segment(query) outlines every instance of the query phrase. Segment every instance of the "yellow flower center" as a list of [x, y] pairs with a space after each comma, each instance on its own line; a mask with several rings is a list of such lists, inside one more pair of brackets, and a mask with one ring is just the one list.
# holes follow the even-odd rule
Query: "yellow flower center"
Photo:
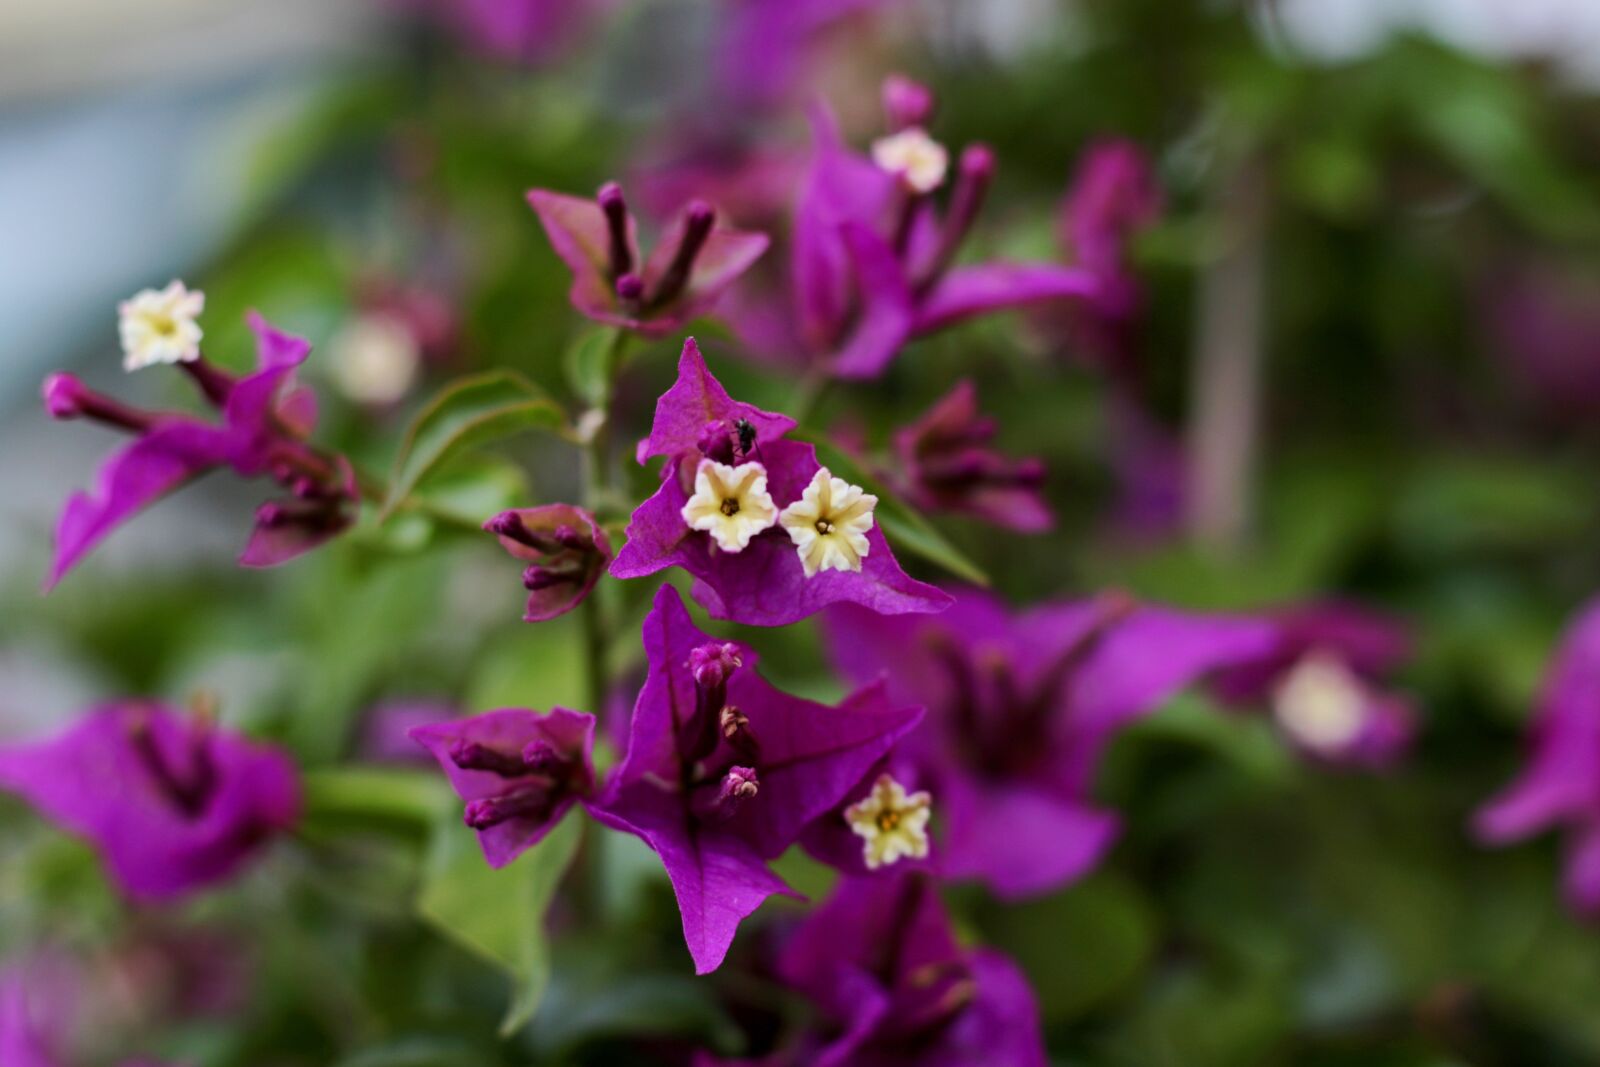
[[898, 781], [888, 774], [879, 775], [868, 795], [845, 810], [844, 817], [853, 832], [863, 839], [863, 859], [869, 870], [891, 865], [906, 857], [921, 859], [927, 857], [929, 846], [927, 826], [931, 813], [931, 795], [925, 791], [908, 794]]
[[784, 510], [778, 519], [793, 540], [807, 579], [825, 570], [859, 572], [871, 548], [866, 534], [872, 529], [877, 498], [831, 474], [826, 468], [820, 468], [800, 498]]
[[774, 525], [778, 517], [778, 510], [767, 490], [767, 474], [761, 463], [751, 462], [734, 467], [704, 458], [697, 468], [693, 494], [681, 509], [681, 516], [690, 529], [708, 532], [720, 550], [731, 553], [741, 552], [754, 536]]

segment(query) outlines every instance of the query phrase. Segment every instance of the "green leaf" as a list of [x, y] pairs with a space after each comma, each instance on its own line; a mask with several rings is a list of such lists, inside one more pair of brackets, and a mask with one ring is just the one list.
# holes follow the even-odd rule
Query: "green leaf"
[[529, 430], [559, 430], [565, 423], [565, 412], [545, 392], [518, 374], [503, 369], [459, 379], [440, 393], [417, 414], [403, 440], [390, 482], [390, 492], [382, 513], [385, 518], [411, 496], [422, 480], [452, 457]]
[[615, 371], [618, 345], [618, 331], [614, 328], [590, 330], [581, 335], [565, 354], [564, 366], [567, 379], [575, 394], [591, 407], [603, 409], [608, 405]]
[[326, 818], [344, 820], [386, 820], [427, 823], [435, 822], [450, 793], [443, 779], [435, 772], [406, 768], [351, 765], [307, 770], [303, 776], [306, 819]]
[[910, 552], [964, 580], [985, 587], [990, 584], [987, 574], [944, 537], [924, 516], [869, 473], [852, 457], [802, 428], [790, 433], [791, 437], [808, 442], [816, 447], [820, 462], [833, 473], [865, 489], [879, 498], [874, 517], [894, 546]]
[[446, 936], [510, 974], [515, 984], [512, 999], [501, 1028], [502, 1035], [513, 1033], [533, 1017], [550, 977], [549, 949], [543, 919], [558, 885], [571, 862], [581, 837], [581, 819], [567, 817], [543, 840], [500, 871], [487, 866], [474, 834], [462, 827], [454, 808], [436, 825], [417, 902], [418, 913]]

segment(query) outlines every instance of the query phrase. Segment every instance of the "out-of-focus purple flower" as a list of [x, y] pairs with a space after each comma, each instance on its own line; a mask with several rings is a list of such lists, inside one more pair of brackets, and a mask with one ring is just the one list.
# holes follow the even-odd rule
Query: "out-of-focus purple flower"
[[1531, 756], [1520, 778], [1478, 811], [1472, 827], [1480, 840], [1493, 844], [1509, 843], [1550, 828], [1561, 827], [1567, 832], [1566, 897], [1572, 909], [1590, 915], [1600, 913], [1600, 600], [1590, 600], [1573, 621], [1545, 677], [1531, 731]]
[[94, 493], [75, 493], [68, 501], [57, 526], [55, 559], [45, 587], [52, 586], [117, 527], [150, 504], [206, 472], [226, 465], [245, 478], [268, 476], [291, 495], [259, 506], [252, 535], [239, 561], [246, 566], [269, 566], [289, 560], [339, 534], [350, 524], [358, 496], [353, 469], [342, 456], [324, 454], [305, 443], [317, 415], [314, 394], [294, 383], [294, 372], [310, 351], [307, 341], [279, 332], [253, 312], [248, 321], [257, 338], [258, 366], [253, 373], [237, 378], [198, 357], [178, 363], [195, 381], [205, 399], [222, 414], [218, 424], [188, 415], [137, 409], [93, 391], [71, 374], [55, 373], [44, 382], [43, 397], [48, 414], [58, 419], [86, 418], [135, 436], [134, 442], [113, 455], [101, 469]]
[[0, 788], [20, 795], [45, 816], [90, 841], [100, 851], [117, 883], [132, 897], [151, 901], [172, 899], [229, 877], [273, 837], [293, 826], [300, 811], [300, 793], [294, 766], [284, 754], [214, 726], [205, 715], [188, 716], [160, 705], [131, 701], [95, 709], [63, 734], [51, 740], [0, 747]]
[[715, 71], [721, 98], [733, 106], [757, 109], [783, 102], [804, 79], [805, 68], [820, 34], [851, 17], [891, 5], [899, 0], [724, 0], [715, 60]]
[[523, 621], [534, 622], [556, 618], [583, 602], [613, 557], [612, 549], [603, 529], [589, 512], [571, 505], [558, 503], [502, 512], [486, 521], [483, 527], [498, 537], [503, 547], [514, 557], [528, 564], [523, 574], [523, 584], [530, 593]]
[[910, 500], [926, 511], [967, 514], [1001, 527], [1025, 533], [1046, 532], [1053, 524], [1053, 517], [1040, 491], [1046, 473], [1039, 459], [1009, 460], [991, 447], [998, 426], [994, 419], [979, 414], [975, 386], [964, 379], [913, 424], [897, 432], [893, 438], [903, 489]]
[[789, 696], [773, 688], [756, 673], [754, 653], [740, 645], [712, 640], [693, 625], [675, 589], [663, 585], [645, 622], [643, 636], [649, 673], [634, 708], [628, 753], [592, 813], [609, 826], [638, 835], [659, 854], [678, 899], [685, 937], [697, 973], [709, 973], [721, 964], [740, 921], [771, 895], [789, 890], [767, 865], [796, 841], [806, 824], [826, 812], [921, 718], [921, 709], [890, 704], [881, 685], [861, 689], [835, 708]]
[[[953, 193], [941, 218], [932, 196], [944, 181], [949, 161], [945, 150], [918, 125], [905, 125], [874, 144], [872, 159], [847, 149], [832, 115], [820, 105], [813, 110], [814, 156], [797, 204], [791, 267], [800, 332], [812, 351], [825, 355], [835, 376], [847, 378], [878, 377], [908, 340], [979, 314], [1046, 301], [1092, 297], [1099, 292], [1099, 277], [1085, 268], [1046, 264], [991, 263], [963, 266], [953, 265], [988, 191], [996, 165], [992, 150], [982, 145], [967, 146], [956, 163]], [[905, 78], [889, 82], [887, 111], [896, 122], [932, 110], [931, 94], [917, 107]]]
[[692, 595], [715, 616], [753, 625], [785, 625], [806, 617], [831, 603], [852, 602], [884, 614], [939, 611], [949, 602], [944, 592], [906, 576], [871, 516], [876, 499], [830, 475], [819, 463], [814, 445], [782, 439], [795, 425], [792, 419], [734, 401], [710, 373], [692, 337], [682, 350], [676, 383], [658, 400], [651, 435], [637, 447], [638, 460], [665, 455], [661, 488], [632, 514], [625, 544], [610, 569], [619, 578], [643, 577], [676, 564], [696, 577]]
[[492, 57], [511, 63], [540, 64], [555, 60], [567, 52], [588, 29], [613, 6], [612, 0], [395, 0], [399, 6], [411, 9], [449, 28], [472, 47]]
[[1548, 263], [1530, 262], [1501, 269], [1484, 284], [1480, 306], [1493, 351], [1510, 374], [1551, 412], [1573, 418], [1590, 418], [1600, 407], [1600, 281], [1578, 272], [1564, 271]]
[[675, 131], [636, 162], [629, 181], [646, 215], [665, 218], [682, 205], [699, 197], [716, 204], [732, 225], [765, 232], [784, 225], [806, 162], [804, 153], [795, 147], [740, 141], [715, 136], [718, 131], [698, 132], [693, 129]]
[[[990, 949], [963, 949], [929, 878], [913, 875], [890, 878], [841, 880], [832, 897], [797, 928], [779, 951], [778, 972], [784, 982], [808, 996], [822, 1017], [788, 1046], [761, 1062], [776, 1067], [969, 1067], [976, 1064], [1043, 1067], [1047, 1062], [1036, 1001], [1023, 973], [1010, 959]], [[704, 1055], [699, 1062], [708, 1066], [721, 1062]]]
[[1328, 602], [1293, 609], [1277, 614], [1278, 639], [1272, 650], [1258, 661], [1234, 667], [1218, 676], [1215, 687], [1221, 696], [1236, 702], [1268, 701], [1279, 729], [1297, 748], [1314, 758], [1336, 764], [1385, 768], [1404, 756], [1414, 735], [1414, 716], [1408, 699], [1380, 688], [1384, 680], [1411, 654], [1410, 633], [1400, 623], [1351, 604]]
[[19, 972], [8, 971], [0, 974], [0, 1063], [8, 1067], [59, 1067], [59, 1062], [51, 1052], [46, 1036], [31, 1017], [26, 978]]
[[1107, 518], [1110, 535], [1120, 541], [1159, 541], [1179, 530], [1184, 517], [1185, 483], [1187, 475], [1187, 456], [1176, 435], [1147, 412], [1143, 406], [1115, 383], [1107, 402], [1107, 442], [1110, 465], [1117, 485]]
[[576, 310], [593, 320], [630, 329], [649, 337], [665, 336], [712, 308], [726, 289], [759, 258], [769, 245], [767, 235], [723, 228], [717, 224], [716, 211], [702, 199], [690, 202], [672, 229], [659, 241], [647, 260], [640, 260], [636, 224], [619, 186], [613, 182], [602, 186], [592, 201], [537, 188], [526, 194], [557, 254], [574, 274], [569, 297]]
[[1163, 197], [1147, 157], [1139, 147], [1128, 141], [1110, 139], [1093, 142], [1085, 152], [1058, 210], [1058, 240], [1070, 261], [1092, 273], [1101, 283], [1093, 299], [1070, 305], [1058, 305], [1041, 309], [1048, 330], [1075, 338], [1084, 354], [1098, 365], [1123, 379], [1125, 386], [1135, 375], [1135, 333], [1143, 301], [1143, 287], [1129, 264], [1128, 245], [1134, 235], [1154, 222], [1162, 210]]
[[545, 715], [522, 709], [507, 709], [411, 729], [410, 736], [433, 755], [465, 804], [464, 822], [476, 832], [489, 866], [500, 869], [544, 838], [578, 800], [590, 794], [594, 786], [592, 751], [595, 720], [592, 715], [556, 707]]
[[[1005, 898], [1020, 898], [1056, 889], [1090, 871], [1117, 836], [1118, 820], [1091, 801], [1093, 773], [1106, 743], [1124, 726], [1153, 710], [1178, 690], [1213, 671], [1258, 659], [1272, 651], [1278, 632], [1270, 623], [1239, 617], [1194, 614], [1135, 603], [1123, 595], [1051, 604], [1013, 615], [991, 594], [960, 589], [950, 610], [934, 618], [879, 618], [845, 605], [830, 611], [825, 628], [834, 663], [852, 681], [886, 678], [891, 699], [926, 705], [929, 717], [890, 760], [895, 776], [906, 789], [927, 790], [933, 799], [937, 869], [947, 877], [980, 879]], [[849, 856], [861, 867], [859, 842], [849, 841], [841, 809], [839, 817], [820, 822], [805, 843], [818, 855], [849, 869]], [[865, 780], [845, 799], [857, 802], [871, 784]]]
[[1155, 221], [1162, 210], [1163, 197], [1145, 153], [1134, 143], [1121, 140], [1100, 140], [1088, 146], [1060, 208], [1059, 233], [1063, 245], [1071, 251], [1077, 262], [1106, 277], [1121, 275], [1127, 270], [1127, 244], [1132, 236]]
[[[4, 1067], [63, 1067], [64, 1062], [59, 1053], [67, 1029], [66, 1018], [72, 1012], [58, 1010], [56, 1019], [46, 1023], [35, 1014], [36, 1000], [30, 993], [37, 994], [42, 986], [31, 962], [27, 969], [17, 968], [0, 971], [0, 1064]], [[124, 1060], [121, 1067], [164, 1067], [161, 1063], [151, 1059]]]

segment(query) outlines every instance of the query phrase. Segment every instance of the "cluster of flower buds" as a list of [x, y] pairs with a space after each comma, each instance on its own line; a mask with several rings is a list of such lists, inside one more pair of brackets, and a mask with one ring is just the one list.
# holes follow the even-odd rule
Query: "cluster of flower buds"
[[1040, 492], [1045, 479], [1045, 467], [1038, 458], [1010, 459], [991, 447], [998, 428], [994, 419], [979, 414], [975, 389], [970, 381], [962, 381], [915, 422], [895, 433], [894, 442], [900, 486], [910, 500], [925, 511], [965, 514], [1004, 528], [1027, 533], [1046, 532], [1053, 524], [1053, 517]]
[[593, 320], [629, 329], [650, 337], [662, 337], [709, 310], [732, 283], [767, 249], [768, 237], [718, 226], [716, 211], [704, 201], [692, 201], [646, 259], [640, 257], [636, 223], [618, 183], [607, 182], [592, 201], [537, 188], [526, 194], [559, 258], [570, 268], [574, 279], [568, 296], [576, 309]]
[[502, 512], [485, 521], [484, 529], [498, 537], [503, 547], [514, 557], [528, 564], [521, 579], [529, 594], [524, 621], [533, 622], [555, 618], [571, 610], [587, 596], [613, 556], [610, 544], [603, 530], [589, 512], [571, 505], [558, 503]]
[[464, 823], [477, 833], [490, 866], [502, 867], [544, 838], [574, 804], [594, 791], [592, 756], [594, 716], [557, 707], [546, 715], [520, 709], [504, 709], [468, 718], [415, 727], [408, 734], [433, 755], [464, 802]]

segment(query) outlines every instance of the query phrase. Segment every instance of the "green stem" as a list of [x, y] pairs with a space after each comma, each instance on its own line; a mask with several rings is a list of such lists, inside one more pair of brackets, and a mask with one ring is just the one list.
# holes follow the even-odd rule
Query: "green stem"
[[[593, 515], [598, 516], [613, 495], [611, 441], [612, 398], [616, 379], [622, 366], [630, 336], [626, 330], [617, 329], [605, 356], [604, 385], [598, 408], [602, 416], [583, 446], [582, 473], [582, 505]], [[597, 716], [602, 715], [611, 679], [607, 635], [609, 629], [605, 608], [606, 583], [600, 583], [584, 600], [580, 609], [589, 710]], [[596, 833], [585, 834], [583, 853], [576, 865], [575, 888], [580, 909], [592, 922], [600, 916], [602, 888], [605, 883], [603, 851]]]
[[801, 383], [792, 416], [798, 424], [804, 426], [828, 395], [836, 381], [828, 371], [825, 366], [819, 363], [810, 370]]

